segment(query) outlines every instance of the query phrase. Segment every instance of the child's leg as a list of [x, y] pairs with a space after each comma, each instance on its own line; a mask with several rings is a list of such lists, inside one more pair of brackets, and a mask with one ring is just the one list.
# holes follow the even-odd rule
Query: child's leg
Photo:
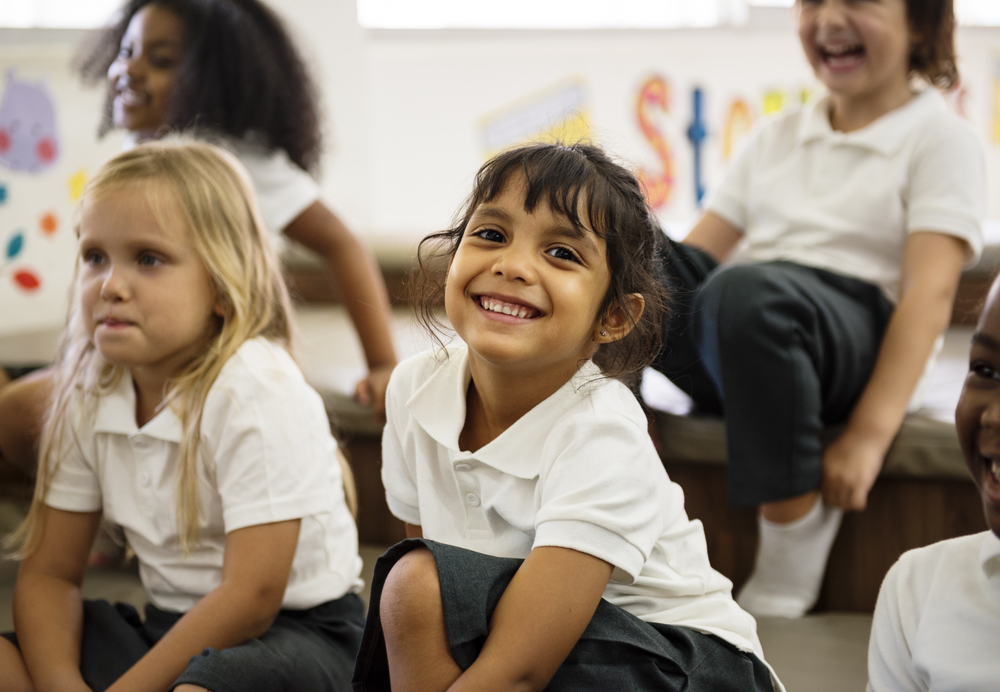
[[669, 318], [664, 322], [664, 342], [661, 354], [652, 367], [661, 372], [694, 400], [700, 410], [713, 413], [721, 413], [722, 409], [717, 387], [703, 366], [700, 347], [696, 338], [694, 324], [695, 299], [702, 284], [718, 264], [712, 257], [702, 250], [667, 239], [660, 260], [660, 279], [669, 292], [671, 301]]
[[828, 273], [782, 262], [728, 267], [713, 275], [697, 296], [698, 324], [706, 365], [722, 392], [727, 425], [730, 498], [735, 505], [762, 505], [761, 540], [755, 572], [739, 599], [742, 605], [756, 614], [795, 616], [804, 614], [815, 601], [841, 515], [817, 502], [822, 476], [823, 443], [820, 436], [827, 425], [845, 420], [867, 381], [875, 361], [891, 306], [874, 286]]
[[356, 594], [349, 594], [306, 610], [282, 610], [268, 631], [259, 637], [230, 648], [219, 650], [209, 648], [190, 659], [188, 666], [175, 682], [177, 690], [207, 690], [211, 692], [278, 692], [284, 690], [307, 690], [311, 692], [343, 692], [351, 688], [350, 682], [362, 634], [364, 619], [364, 604]]
[[463, 672], [452, 657], [446, 633], [437, 567], [434, 558], [425, 547], [410, 552], [399, 559], [386, 578], [380, 601], [380, 613], [393, 692], [446, 690]]
[[20, 652], [16, 646], [4, 637], [0, 637], [0, 670], [2, 674], [0, 678], [0, 692], [34, 692], [30, 677], [26, 669]]

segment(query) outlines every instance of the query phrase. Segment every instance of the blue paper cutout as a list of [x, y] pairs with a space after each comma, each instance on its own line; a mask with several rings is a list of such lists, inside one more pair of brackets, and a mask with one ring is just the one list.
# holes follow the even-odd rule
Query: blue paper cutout
[[22, 251], [24, 243], [24, 234], [21, 232], [17, 232], [10, 240], [7, 245], [6, 254], [7, 259], [11, 259], [17, 256]]
[[705, 194], [705, 188], [702, 173], [702, 156], [703, 144], [708, 134], [704, 118], [703, 105], [704, 96], [702, 88], [694, 88], [693, 93], [693, 119], [687, 131], [687, 136], [693, 147], [694, 159], [694, 182], [696, 202], [699, 206]]

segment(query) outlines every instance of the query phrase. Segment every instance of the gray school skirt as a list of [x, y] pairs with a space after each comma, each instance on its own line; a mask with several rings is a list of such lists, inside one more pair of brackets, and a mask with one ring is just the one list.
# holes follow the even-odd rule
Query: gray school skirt
[[[239, 646], [221, 650], [207, 648], [199, 655], [191, 658], [187, 668], [171, 687], [186, 683], [204, 687], [215, 692], [345, 692], [350, 689], [350, 678], [364, 623], [364, 603], [355, 593], [305, 610], [281, 610], [268, 632]], [[84, 612], [80, 667], [84, 680], [94, 692], [101, 692], [109, 687], [156, 644], [183, 615], [146, 605], [144, 621], [133, 606], [123, 603], [112, 604], [103, 600], [88, 600], [83, 602]], [[15, 633], [0, 634], [17, 645]]]
[[[741, 651], [722, 639], [682, 627], [645, 622], [603, 599], [579, 641], [545, 689], [549, 691], [596, 691], [773, 692], [769, 670], [754, 654]], [[397, 561], [410, 550], [423, 547], [430, 550], [437, 564], [447, 636], [452, 655], [460, 668], [468, 669], [477, 658], [488, 636], [490, 618], [506, 587], [523, 561], [515, 558], [499, 558], [424, 539], [407, 539], [389, 549], [375, 564], [368, 616], [353, 678], [354, 692], [378, 692], [390, 690], [387, 656], [379, 612], [381, 593], [386, 577]]]

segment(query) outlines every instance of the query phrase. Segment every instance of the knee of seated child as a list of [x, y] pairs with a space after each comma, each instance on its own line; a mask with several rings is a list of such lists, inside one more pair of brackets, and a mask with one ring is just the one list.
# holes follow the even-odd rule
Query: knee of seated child
[[783, 330], [787, 327], [783, 322], [774, 320], [774, 311], [783, 312], [789, 308], [795, 309], [795, 302], [789, 302], [789, 296], [782, 280], [784, 270], [773, 265], [749, 263], [724, 267], [713, 275], [700, 290], [696, 300], [696, 310], [705, 312], [703, 319], [709, 319], [717, 325], [721, 340], [732, 339], [742, 342], [749, 334], [756, 334], [777, 326]]
[[436, 612], [439, 618], [441, 610], [440, 585], [435, 559], [427, 548], [419, 548], [409, 552], [399, 559], [386, 577], [380, 599], [380, 612], [383, 629], [391, 629], [394, 624], [400, 627], [407, 627], [411, 623], [427, 622], [427, 617]]

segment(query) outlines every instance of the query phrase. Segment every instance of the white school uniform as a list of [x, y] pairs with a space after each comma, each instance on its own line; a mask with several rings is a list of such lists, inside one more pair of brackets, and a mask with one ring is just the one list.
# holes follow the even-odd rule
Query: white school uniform
[[261, 337], [245, 342], [222, 369], [208, 395], [201, 420], [201, 464], [199, 468], [200, 542], [187, 556], [182, 553], [176, 520], [177, 459], [182, 433], [180, 420], [168, 406], [140, 428], [136, 427], [134, 386], [127, 371], [115, 389], [85, 407], [77, 396], [69, 411], [73, 437], [61, 459], [44, 502], [50, 507], [73, 512], [103, 512], [104, 519], [120, 526], [139, 561], [140, 577], [154, 605], [166, 611], [185, 612], [220, 584], [226, 535], [234, 530], [261, 524], [301, 519], [298, 543], [282, 607], [301, 611], [361, 589], [356, 525], [345, 503], [335, 442], [319, 395], [307, 385], [296, 364], [282, 346]]
[[571, 380], [477, 452], [460, 451], [457, 439], [464, 425], [466, 393], [470, 379], [467, 347], [449, 347], [447, 360], [428, 352], [402, 362], [393, 373], [387, 395], [387, 423], [383, 438], [383, 479], [390, 511], [405, 522], [422, 527], [424, 537], [492, 556], [524, 558], [537, 546], [556, 546], [577, 550], [609, 562], [615, 568], [603, 598], [643, 620], [686, 627], [717, 636], [763, 659], [754, 619], [738, 607], [731, 595], [731, 582], [710, 567], [702, 524], [686, 517], [682, 489], [669, 480], [648, 435], [646, 418], [632, 393], [620, 382], [603, 378], [597, 366], [589, 360]]
[[905, 553], [889, 571], [882, 585], [875, 611], [869, 649], [869, 692], [994, 692], [1000, 688], [1000, 538], [989, 531], [948, 540]]
[[981, 222], [985, 209], [986, 181], [984, 149], [969, 124], [949, 111], [939, 91], [929, 88], [862, 129], [845, 134], [831, 129], [829, 95], [763, 124], [740, 149], [707, 203], [707, 208], [744, 232], [748, 246], [740, 258], [755, 262], [784, 260], [839, 273], [877, 285], [893, 303], [897, 302], [904, 247], [911, 232], [930, 231], [956, 236], [968, 244], [967, 262], [972, 264], [980, 256], [983, 244]]

